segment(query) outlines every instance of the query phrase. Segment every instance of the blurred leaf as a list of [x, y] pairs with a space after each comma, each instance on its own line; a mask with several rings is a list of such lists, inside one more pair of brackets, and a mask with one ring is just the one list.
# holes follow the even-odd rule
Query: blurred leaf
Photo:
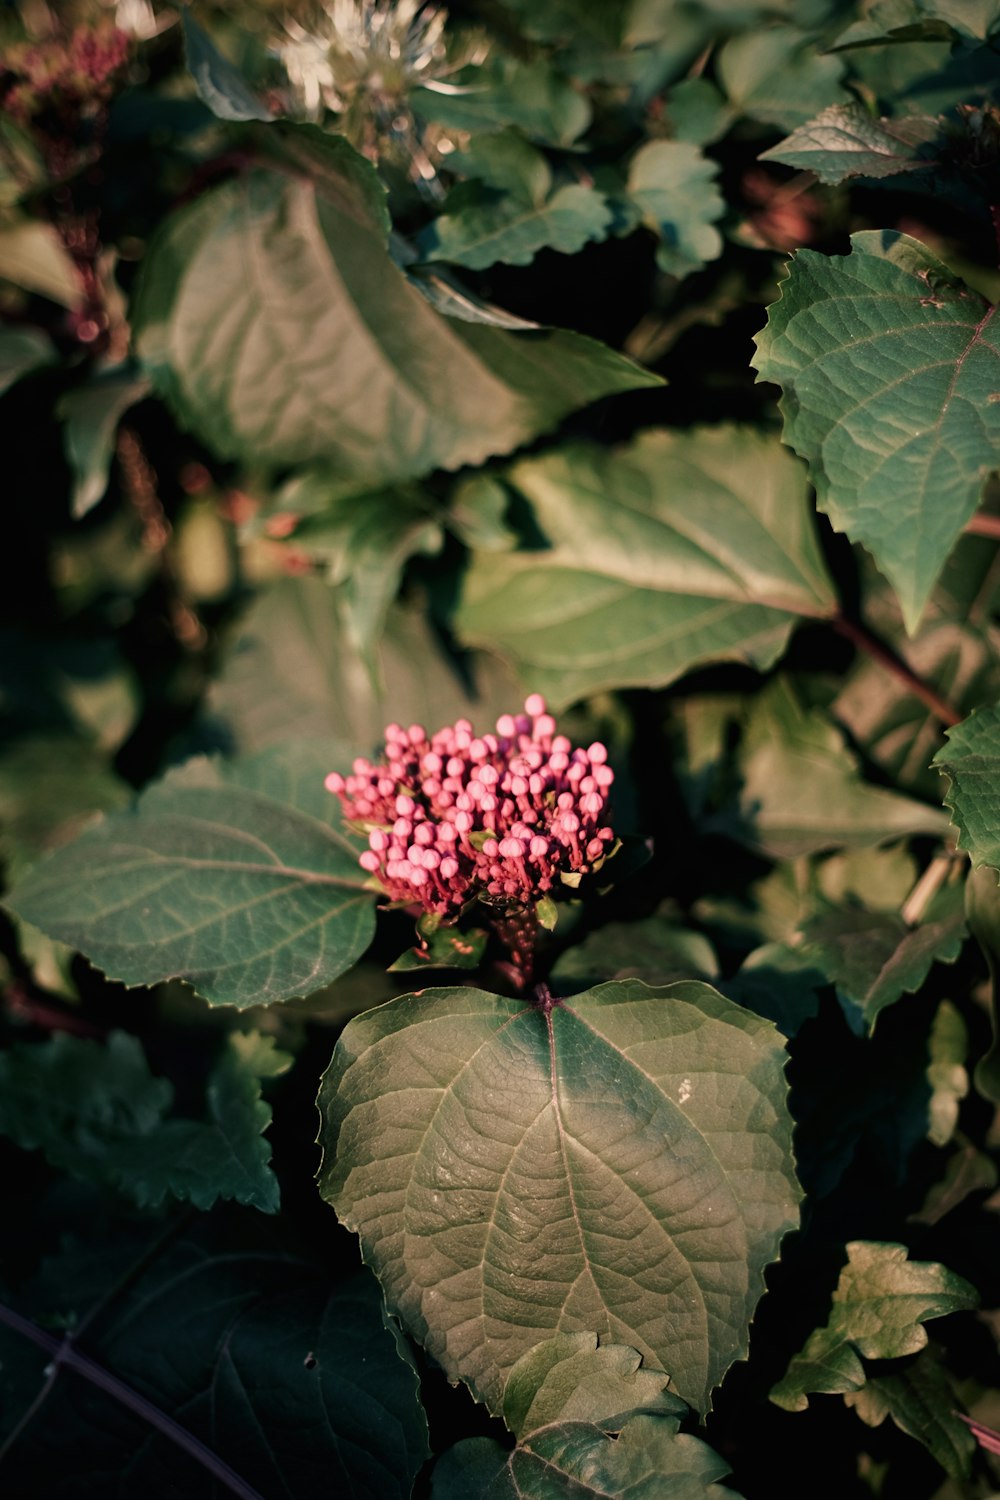
[[17, 881], [40, 856], [61, 846], [76, 836], [95, 813], [121, 806], [127, 799], [129, 789], [111, 769], [108, 756], [83, 737], [68, 732], [9, 737], [0, 749], [0, 851], [8, 881]]
[[588, 987], [606, 980], [640, 977], [647, 983], [663, 984], [675, 979], [694, 977], [712, 979], [718, 974], [718, 965], [710, 943], [702, 934], [685, 927], [667, 912], [635, 922], [612, 922], [589, 933], [583, 942], [574, 944], [561, 954], [551, 973], [561, 990], [572, 984]]
[[836, 528], [867, 547], [898, 593], [908, 631], [915, 630], [946, 557], [978, 505], [984, 480], [1000, 458], [1000, 408], [994, 400], [995, 366], [1000, 344], [993, 322], [994, 311], [919, 242], [894, 231], [867, 231], [853, 236], [848, 257], [829, 257], [805, 250], [798, 252], [757, 343], [755, 365], [761, 378], [782, 386], [786, 441], [808, 460], [819, 503]]
[[969, 1093], [969, 1078], [965, 1065], [968, 1049], [968, 1032], [961, 1014], [949, 1000], [943, 1000], [937, 1008], [929, 1039], [928, 1077], [932, 1090], [929, 1112], [928, 1139], [936, 1146], [944, 1146], [952, 1139], [957, 1123], [960, 1103]]
[[805, 124], [823, 104], [832, 105], [848, 97], [842, 85], [845, 66], [841, 59], [816, 50], [816, 41], [795, 26], [776, 26], [747, 31], [729, 39], [719, 51], [715, 64], [717, 78], [736, 114], [789, 130]]
[[374, 925], [373, 907], [354, 848], [336, 828], [340, 809], [322, 786], [330, 764], [321, 745], [298, 745], [240, 762], [195, 761], [150, 787], [132, 810], [112, 815], [30, 871], [7, 900], [22, 919], [82, 951], [111, 977], [131, 985], [150, 985], [166, 978], [184, 978], [211, 1003], [246, 1006], [283, 1000], [321, 988], [349, 968], [367, 947]]
[[496, 648], [516, 661], [523, 680], [561, 706], [605, 686], [664, 685], [694, 666], [720, 659], [743, 659], [765, 668], [782, 652], [796, 617], [821, 618], [834, 610], [832, 590], [806, 511], [801, 471], [771, 438], [746, 428], [726, 427], [646, 432], [626, 448], [611, 451], [576, 445], [516, 464], [508, 480], [532, 502], [536, 523], [547, 545], [536, 550], [476, 555], [466, 579], [456, 624], [464, 640]]
[[787, 1036], [794, 1036], [803, 1024], [819, 1012], [819, 991], [825, 982], [824, 974], [806, 953], [785, 943], [771, 942], [754, 949], [747, 957], [737, 974], [720, 986], [724, 993], [737, 1003], [770, 1020]]
[[368, 670], [375, 673], [376, 651], [388, 610], [396, 594], [406, 562], [415, 554], [433, 555], [442, 545], [443, 533], [436, 507], [427, 494], [401, 489], [349, 495], [340, 494], [321, 471], [311, 470], [296, 477], [281, 491], [280, 504], [294, 514], [302, 509], [305, 517], [294, 529], [294, 548], [319, 561], [342, 606], [349, 637]]
[[934, 962], [953, 963], [958, 958], [966, 933], [961, 888], [943, 892], [918, 926], [911, 927], [897, 914], [849, 908], [820, 915], [805, 924], [802, 930], [809, 954], [850, 1005], [857, 1007], [870, 1030], [881, 1011], [907, 994], [916, 992], [923, 984]]
[[988, 967], [990, 986], [990, 1010], [993, 1040], [989, 1049], [976, 1065], [974, 1079], [977, 1091], [994, 1104], [1000, 1104], [1000, 887], [995, 869], [987, 865], [971, 869], [965, 883], [966, 917], [970, 931], [979, 945]]
[[122, 415], [149, 392], [149, 380], [130, 365], [104, 368], [90, 377], [87, 382], [65, 393], [57, 403], [56, 414], [64, 422], [64, 439], [75, 482], [71, 509], [74, 518], [80, 519], [100, 501], [107, 488], [117, 429]]
[[0, 278], [28, 291], [38, 293], [70, 309], [77, 309], [84, 302], [84, 290], [72, 258], [54, 227], [41, 221], [6, 216], [0, 220]]
[[424, 610], [391, 606], [377, 655], [385, 690], [378, 691], [344, 628], [333, 593], [320, 578], [283, 578], [262, 589], [242, 622], [221, 675], [210, 694], [209, 707], [224, 720], [239, 750], [247, 752], [299, 740], [327, 737], [333, 766], [336, 745], [347, 765], [356, 754], [371, 752], [389, 721], [422, 722], [433, 728], [462, 716], [470, 717], [483, 730], [518, 703], [517, 683], [495, 658], [482, 653], [466, 658], [467, 679], [460, 678], [456, 664], [444, 655]]
[[483, 63], [457, 74], [448, 90], [438, 90], [432, 86], [413, 89], [408, 100], [419, 117], [459, 131], [484, 132], [511, 126], [517, 127], [530, 139], [553, 146], [569, 146], [583, 133], [591, 120], [591, 110], [586, 97], [544, 59], [525, 61], [502, 57], [495, 53]]
[[285, 135], [291, 172], [257, 169], [211, 190], [170, 217], [147, 256], [133, 316], [137, 349], [158, 388], [219, 456], [276, 464], [323, 461], [335, 475], [367, 484], [418, 477], [438, 467], [454, 468], [508, 451], [557, 423], [568, 412], [611, 393], [660, 383], [658, 379], [593, 340], [548, 329], [521, 335], [438, 315], [389, 258], [372, 169], [340, 137], [326, 136], [321, 154], [312, 135]]
[[945, 836], [946, 822], [940, 810], [863, 781], [841, 735], [823, 712], [802, 707], [788, 683], [779, 679], [754, 698], [740, 750], [743, 779], [740, 801], [747, 825], [747, 840], [780, 859], [836, 847], [866, 847], [917, 832]]
[[378, 1270], [391, 1308], [453, 1379], [463, 1379], [496, 1411], [506, 1378], [522, 1355], [555, 1332], [591, 1331], [632, 1346], [667, 1372], [681, 1397], [704, 1411], [723, 1371], [745, 1351], [747, 1324], [764, 1285], [762, 1272], [795, 1219], [798, 1197], [789, 1154], [782, 1047], [772, 1027], [695, 981], [657, 990], [626, 980], [557, 1003], [550, 1012], [471, 989], [439, 989], [401, 998], [348, 1023], [320, 1091], [324, 1153], [319, 1189], [347, 1226], [360, 1232], [365, 1258]]
[[292, 1061], [259, 1033], [232, 1033], [206, 1087], [207, 1120], [166, 1119], [174, 1097], [171, 1083], [151, 1074], [139, 1041], [121, 1031], [110, 1033], [105, 1046], [58, 1032], [46, 1043], [18, 1045], [0, 1055], [0, 1131], [26, 1150], [41, 1149], [51, 1164], [76, 1176], [113, 1187], [142, 1207], [155, 1207], [171, 1196], [206, 1210], [222, 1197], [274, 1214], [279, 1208], [278, 1184], [270, 1167], [270, 1145], [261, 1138], [271, 1121], [271, 1108], [261, 1100], [260, 1080], [285, 1072]]
[[54, 347], [45, 335], [32, 327], [4, 327], [0, 332], [0, 394], [32, 371], [55, 362], [57, 356]]
[[997, 1169], [990, 1157], [970, 1144], [959, 1145], [949, 1156], [943, 1177], [930, 1188], [920, 1209], [908, 1216], [909, 1222], [933, 1226], [967, 1199], [972, 1193], [989, 1191], [997, 1186], [998, 1178]]
[[845, 1393], [844, 1400], [869, 1427], [878, 1427], [888, 1415], [900, 1429], [921, 1443], [948, 1474], [957, 1479], [968, 1477], [976, 1447], [976, 1440], [954, 1408], [956, 1399], [951, 1382], [931, 1351], [926, 1349], [898, 1372], [870, 1377], [859, 1391]]
[[793, 1360], [781, 1382], [771, 1391], [771, 1400], [790, 1411], [805, 1410], [810, 1394], [860, 1391], [868, 1379], [858, 1356], [870, 1359], [892, 1359], [919, 1351], [928, 1343], [924, 1321], [977, 1306], [979, 1296], [968, 1283], [936, 1262], [911, 1262], [903, 1245], [858, 1241], [847, 1245], [848, 1260], [834, 1292], [830, 1319], [825, 1327], [816, 1329]]
[[637, 209], [643, 222], [656, 233], [660, 241], [657, 253], [657, 264], [661, 270], [681, 278], [718, 257], [722, 249], [722, 237], [714, 225], [724, 212], [724, 200], [714, 184], [718, 169], [715, 163], [706, 159], [696, 146], [686, 141], [652, 141], [641, 147], [630, 163], [627, 184], [628, 196]]
[[186, 6], [181, 13], [187, 65], [202, 100], [218, 118], [228, 121], [270, 121], [274, 114], [251, 90], [240, 72], [218, 49], [211, 38], [192, 18]]
[[875, 0], [868, 7], [863, 18], [853, 23], [835, 40], [837, 48], [921, 39], [935, 40], [955, 37], [983, 42], [1000, 24], [1000, 3], [996, 0]]

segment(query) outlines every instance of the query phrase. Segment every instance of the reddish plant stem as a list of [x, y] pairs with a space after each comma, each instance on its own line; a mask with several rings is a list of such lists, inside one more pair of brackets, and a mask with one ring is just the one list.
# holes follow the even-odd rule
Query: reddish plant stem
[[886, 671], [893, 676], [926, 705], [940, 722], [949, 727], [960, 722], [962, 715], [911, 668], [894, 652], [875, 637], [860, 623], [839, 615], [832, 622], [835, 629]]
[[497, 918], [494, 923], [494, 930], [510, 956], [501, 966], [520, 994], [531, 986], [534, 978], [534, 964], [535, 948], [538, 932], [538, 923], [533, 907], [525, 910], [507, 913]]
[[965, 533], [987, 537], [1000, 541], [1000, 516], [980, 513], [973, 516], [964, 528]]
[[242, 1500], [262, 1500], [261, 1495], [214, 1452], [172, 1418], [103, 1367], [75, 1348], [70, 1338], [59, 1339], [0, 1303], [0, 1322], [53, 1356], [44, 1391], [51, 1387], [58, 1369], [65, 1368], [75, 1372], [112, 1397], [164, 1435], [205, 1468], [231, 1492]]

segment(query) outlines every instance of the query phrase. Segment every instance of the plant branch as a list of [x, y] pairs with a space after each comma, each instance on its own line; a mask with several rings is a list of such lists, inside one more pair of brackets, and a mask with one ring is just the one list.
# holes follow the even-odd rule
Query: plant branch
[[979, 535], [1000, 541], [1000, 516], [980, 512], [974, 515], [966, 524], [964, 529], [967, 534]]
[[[33, 1416], [54, 1381], [56, 1372], [62, 1368], [74, 1371], [147, 1422], [204, 1467], [232, 1493], [242, 1500], [262, 1500], [260, 1494], [234, 1471], [228, 1464], [195, 1436], [156, 1406], [96, 1362], [75, 1348], [71, 1338], [58, 1339], [5, 1305], [0, 1304], [0, 1323], [29, 1340], [53, 1357], [44, 1387], [25, 1416]], [[18, 1426], [18, 1431], [28, 1424], [23, 1420]]]
[[839, 615], [832, 620], [834, 628], [923, 702], [941, 723], [949, 727], [960, 722], [962, 715], [892, 650], [873, 635], [860, 623]]

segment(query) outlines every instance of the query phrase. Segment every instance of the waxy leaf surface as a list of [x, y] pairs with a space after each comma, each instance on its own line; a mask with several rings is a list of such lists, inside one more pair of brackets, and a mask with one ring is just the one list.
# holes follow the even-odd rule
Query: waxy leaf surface
[[151, 787], [132, 809], [104, 818], [72, 844], [32, 868], [8, 899], [15, 914], [83, 953], [111, 977], [131, 985], [149, 985], [167, 978], [184, 978], [211, 1002], [246, 1007], [310, 993], [330, 982], [352, 965], [368, 945], [374, 925], [373, 904], [353, 845], [338, 831], [339, 809], [322, 784], [330, 764], [316, 744], [266, 752], [242, 762], [195, 761]]
[[792, 1166], [781, 1041], [772, 1025], [726, 1000], [705, 983], [687, 981], [657, 990], [628, 981], [603, 985], [556, 1005], [548, 1015], [531, 1005], [469, 989], [439, 989], [402, 997], [348, 1024], [321, 1089], [324, 1156], [319, 1188], [345, 1224], [360, 1233], [364, 1254], [381, 1278], [390, 1308], [443, 1366], [497, 1411], [510, 1370], [527, 1351], [556, 1332], [589, 1331], [638, 1349], [650, 1365], [665, 1370], [682, 1399], [704, 1411], [727, 1367], [746, 1352], [749, 1321], [763, 1288], [762, 1271], [795, 1221], [798, 1190]]
[[907, 628], [914, 631], [949, 552], [978, 504], [985, 478], [1000, 461], [1000, 330], [993, 307], [958, 280], [942, 262], [917, 241], [893, 231], [868, 231], [852, 236], [852, 252], [844, 258], [799, 251], [757, 341], [756, 367], [761, 378], [782, 386], [786, 441], [808, 461], [819, 504], [836, 528], [867, 547], [898, 594]]
[[220, 456], [283, 464], [323, 461], [334, 474], [372, 482], [414, 477], [503, 454], [552, 426], [570, 411], [611, 393], [660, 382], [622, 356], [583, 336], [542, 329], [516, 334], [438, 314], [395, 264], [387, 251], [385, 210], [375, 172], [340, 138], [304, 131], [276, 136], [286, 154], [285, 170], [260, 168], [210, 191], [172, 216], [148, 254], [134, 316], [137, 349], [155, 382], [183, 418]]
[[939, 121], [919, 116], [893, 121], [875, 119], [864, 107], [856, 103], [832, 105], [761, 156], [761, 160], [775, 160], [816, 174], [821, 181], [834, 184], [853, 176], [880, 178], [912, 170], [925, 164], [921, 147], [940, 133]]
[[524, 681], [559, 705], [610, 685], [664, 685], [697, 664], [724, 659], [746, 660], [763, 669], [779, 656], [798, 617], [823, 618], [834, 611], [832, 588], [814, 536], [802, 471], [772, 439], [736, 426], [684, 432], [650, 431], [622, 450], [610, 451], [578, 445], [513, 466], [509, 481], [530, 500], [545, 544], [536, 550], [477, 554], [470, 568], [457, 618], [459, 631], [467, 641], [488, 646], [516, 660]]

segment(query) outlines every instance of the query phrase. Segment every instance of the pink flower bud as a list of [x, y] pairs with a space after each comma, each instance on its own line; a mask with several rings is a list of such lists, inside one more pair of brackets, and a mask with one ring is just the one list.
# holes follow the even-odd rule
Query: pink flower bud
[[524, 847], [521, 841], [514, 837], [508, 837], [499, 842], [499, 852], [502, 858], [521, 859], [524, 855]]
[[553, 734], [556, 726], [554, 718], [547, 714], [543, 714], [534, 722], [534, 733], [537, 739], [543, 739], [547, 738]]
[[343, 792], [346, 784], [343, 776], [336, 772], [331, 772], [325, 779], [324, 783], [326, 790], [334, 794], [339, 794]]
[[599, 838], [594, 838], [588, 844], [586, 850], [588, 860], [595, 860], [601, 857], [604, 852], [604, 846]]
[[525, 701], [524, 706], [526, 713], [533, 718], [545, 713], [546, 709], [546, 703], [544, 697], [537, 692], [528, 696]]
[[544, 858], [549, 854], [549, 841], [540, 835], [536, 835], [531, 838], [529, 848], [531, 857], [536, 860]]
[[496, 726], [498, 734], [506, 738], [510, 738], [514, 737], [517, 731], [514, 718], [510, 714], [506, 714], [497, 719]]
[[446, 856], [441, 860], [439, 868], [439, 873], [442, 879], [446, 881], [453, 879], [458, 872], [459, 868], [458, 861], [452, 856]]
[[385, 851], [390, 846], [390, 840], [387, 834], [381, 830], [372, 830], [369, 835], [369, 843], [371, 850], [381, 852]]
[[580, 806], [583, 813], [590, 816], [595, 816], [603, 810], [604, 800], [597, 792], [592, 792], [583, 796], [581, 800]]
[[370, 850], [363, 852], [359, 859], [359, 863], [363, 869], [371, 873], [376, 873], [380, 868], [381, 862], [378, 856], [375, 852]]

